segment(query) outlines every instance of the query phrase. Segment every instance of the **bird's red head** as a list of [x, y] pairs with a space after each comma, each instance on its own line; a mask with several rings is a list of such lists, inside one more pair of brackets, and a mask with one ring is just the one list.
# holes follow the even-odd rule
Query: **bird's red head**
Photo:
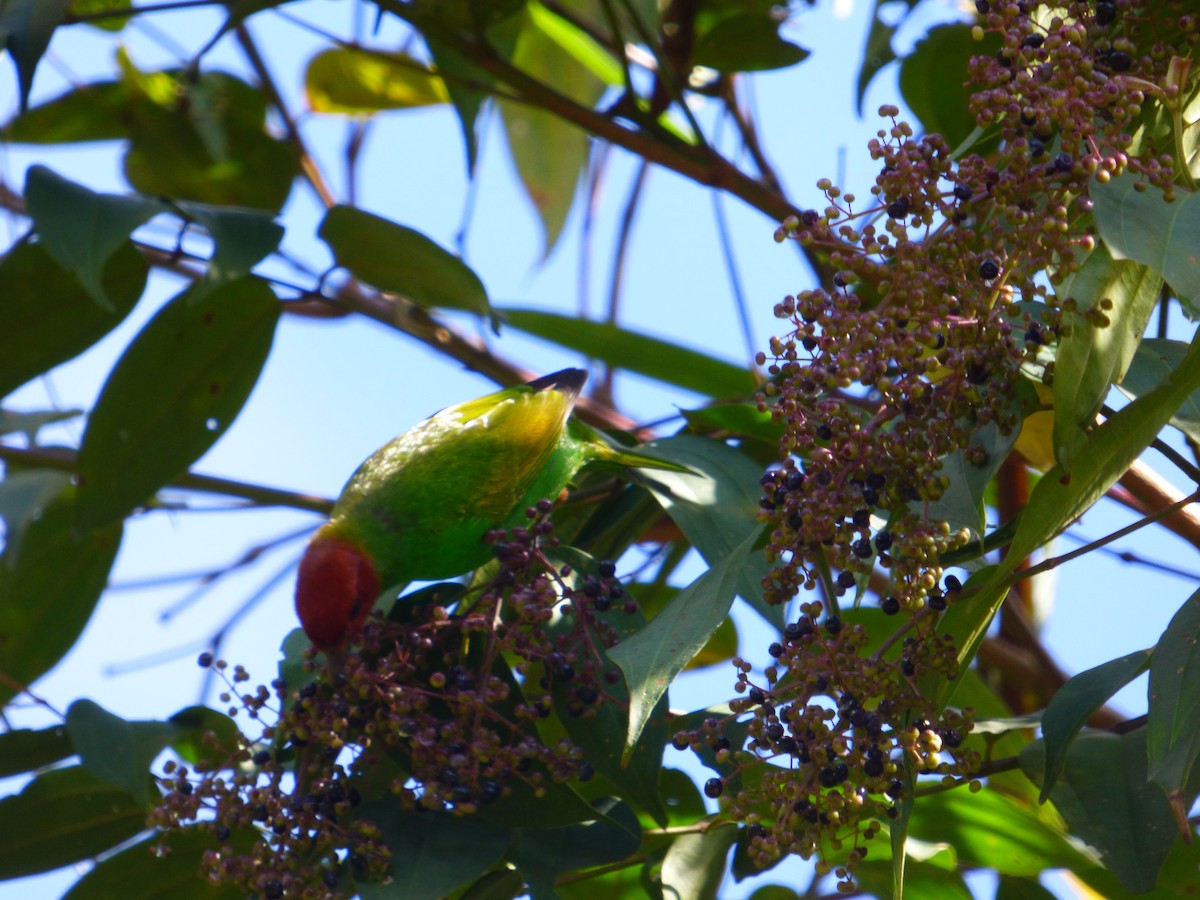
[[300, 562], [295, 599], [296, 610], [303, 628], [313, 645], [321, 650], [336, 649], [355, 636], [362, 626], [381, 590], [380, 579], [370, 559], [349, 542], [318, 534], [309, 544]]

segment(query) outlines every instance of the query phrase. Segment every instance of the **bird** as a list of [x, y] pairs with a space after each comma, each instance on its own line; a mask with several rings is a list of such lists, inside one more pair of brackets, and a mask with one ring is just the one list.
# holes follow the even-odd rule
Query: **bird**
[[317, 650], [338, 651], [357, 636], [382, 590], [413, 581], [436, 580], [463, 574], [486, 563], [494, 554], [485, 537], [490, 530], [510, 528], [526, 520], [526, 510], [542, 499], [555, 499], [583, 467], [596, 463], [687, 472], [688, 468], [613, 444], [595, 430], [571, 415], [588, 375], [583, 369], [569, 368], [440, 411], [382, 447], [361, 464], [344, 487], [327, 521], [316, 530], [299, 561], [294, 607], [306, 635]]

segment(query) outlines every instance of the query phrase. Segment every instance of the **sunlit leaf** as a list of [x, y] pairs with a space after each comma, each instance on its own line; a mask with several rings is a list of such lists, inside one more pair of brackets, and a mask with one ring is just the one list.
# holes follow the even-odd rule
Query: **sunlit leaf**
[[246, 277], [206, 291], [193, 301], [194, 287], [170, 300], [135, 338], [109, 376], [89, 420], [79, 455], [79, 522], [93, 526], [121, 518], [172, 479], [180, 475], [214, 443], [233, 422], [256, 383], [270, 349], [280, 306], [266, 282]]
[[425, 65], [408, 55], [400, 53], [393, 54], [349, 48], [331, 48], [310, 59], [305, 75], [305, 85], [310, 107], [316, 112], [358, 114], [443, 104], [449, 101], [449, 95], [441, 78]]
[[[113, 81], [97, 81], [82, 85], [43, 103], [34, 106], [10, 120], [3, 129], [6, 140], [19, 144], [50, 144], [116, 140], [129, 137], [128, 124], [122, 119], [121, 111], [128, 101], [128, 95], [123, 84]], [[108, 0], [95, 0], [102, 3]]]
[[461, 260], [419, 232], [350, 206], [334, 206], [327, 213], [317, 233], [332, 249], [338, 265], [347, 269], [357, 277], [382, 290], [400, 295], [423, 307], [457, 309], [488, 316], [490, 308], [485, 288], [475, 272]]
[[737, 837], [737, 828], [730, 823], [700, 832], [681, 835], [672, 844], [664, 860], [662, 870], [663, 895], [693, 898], [697, 900], [716, 900], [725, 875], [726, 857]]
[[1048, 799], [1062, 771], [1071, 742], [1090, 716], [1108, 701], [1110, 697], [1149, 667], [1151, 657], [1149, 651], [1137, 651], [1123, 657], [1115, 659], [1074, 676], [1058, 690], [1048, 705], [1042, 718], [1042, 730], [1045, 753], [1044, 773], [1039, 780], [1041, 785], [1040, 801]]
[[510, 326], [580, 352], [614, 366], [709, 396], [722, 397], [745, 395], [755, 390], [755, 381], [748, 369], [717, 359], [676, 343], [625, 329], [615, 324], [537, 310], [509, 308], [497, 311], [503, 320]]
[[34, 779], [18, 794], [0, 799], [0, 879], [14, 878], [48, 871], [92, 857], [136, 835], [145, 828], [146, 808], [125, 792], [110, 786], [84, 766], [73, 766], [45, 772]]

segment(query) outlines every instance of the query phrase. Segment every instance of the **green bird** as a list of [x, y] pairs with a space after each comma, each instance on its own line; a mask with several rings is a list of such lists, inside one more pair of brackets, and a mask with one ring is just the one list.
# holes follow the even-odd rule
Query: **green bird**
[[309, 639], [318, 649], [337, 649], [357, 634], [383, 588], [418, 580], [432, 580], [458, 575], [484, 564], [493, 556], [484, 538], [488, 530], [521, 524], [527, 508], [543, 498], [555, 499], [582, 468], [591, 462], [688, 472], [684, 467], [614, 446], [571, 414], [588, 374], [580, 369], [568, 369], [445, 409], [385, 445], [358, 468], [337, 500], [329, 520], [316, 531], [300, 562], [295, 599], [297, 614]]

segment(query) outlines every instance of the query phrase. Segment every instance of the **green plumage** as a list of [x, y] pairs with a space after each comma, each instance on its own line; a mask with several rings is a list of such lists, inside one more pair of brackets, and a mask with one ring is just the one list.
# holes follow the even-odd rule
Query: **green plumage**
[[486, 563], [492, 554], [483, 539], [489, 529], [524, 523], [526, 508], [543, 498], [555, 498], [585, 464], [600, 462], [626, 466], [681, 470], [678, 466], [610, 445], [598, 432], [569, 417], [587, 375], [582, 370], [570, 369], [443, 410], [387, 444], [363, 463], [345, 487], [329, 519], [316, 536], [339, 539], [358, 548], [373, 563], [383, 586], [416, 580], [430, 580], [457, 575]]

